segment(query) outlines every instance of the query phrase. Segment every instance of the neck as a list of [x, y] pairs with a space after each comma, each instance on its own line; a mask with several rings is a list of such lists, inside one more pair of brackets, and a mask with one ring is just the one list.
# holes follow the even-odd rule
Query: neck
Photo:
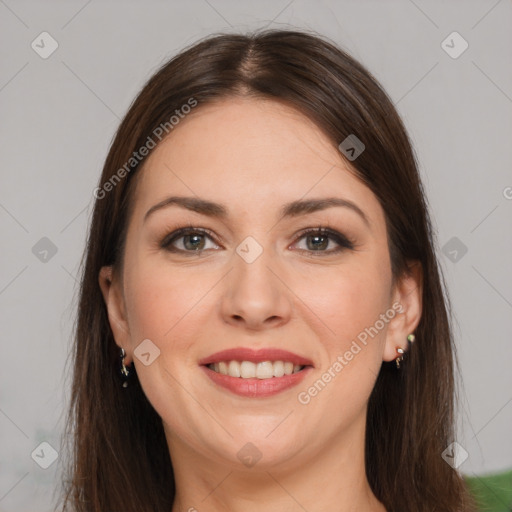
[[285, 462], [269, 466], [258, 463], [250, 468], [243, 468], [228, 461], [212, 461], [183, 443], [180, 439], [167, 433], [167, 437], [174, 469], [176, 493], [172, 512], [198, 512], [207, 511], [256, 512], [264, 508], [266, 512], [294, 512], [331, 510], [339, 512], [352, 512], [362, 510], [366, 512], [386, 512], [384, 507], [373, 494], [366, 477], [364, 459], [364, 429], [354, 427], [352, 435], [347, 436], [347, 432], [325, 444], [325, 448], [306, 459], [300, 459], [300, 454]]

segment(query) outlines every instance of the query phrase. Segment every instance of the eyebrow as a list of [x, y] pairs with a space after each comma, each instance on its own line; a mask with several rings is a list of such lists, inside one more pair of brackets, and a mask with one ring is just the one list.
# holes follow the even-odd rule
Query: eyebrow
[[[280, 220], [289, 217], [296, 217], [320, 211], [332, 207], [344, 207], [350, 209], [359, 215], [367, 226], [370, 228], [370, 221], [366, 215], [356, 204], [349, 200], [336, 197], [328, 197], [324, 198], [301, 200], [295, 200], [282, 206], [280, 210]], [[196, 197], [175, 196], [171, 196], [151, 207], [146, 213], [144, 217], [144, 223], [148, 217], [157, 211], [173, 205], [179, 206], [185, 209], [207, 216], [215, 218], [224, 219], [228, 218], [228, 209], [222, 204]]]

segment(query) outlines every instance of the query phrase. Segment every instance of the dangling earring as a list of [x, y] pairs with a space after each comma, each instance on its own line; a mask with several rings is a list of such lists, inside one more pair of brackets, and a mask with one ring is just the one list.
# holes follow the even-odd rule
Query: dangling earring
[[398, 354], [400, 354], [395, 360], [397, 370], [398, 369], [400, 369], [400, 362], [403, 361], [403, 357], [404, 351], [402, 348], [397, 348], [396, 350]]
[[[400, 369], [400, 364], [403, 360], [404, 359], [403, 354], [405, 353], [404, 349], [403, 349], [399, 347], [398, 346], [396, 350], [399, 355], [395, 360], [397, 370], [398, 369]], [[415, 335], [411, 333], [407, 337], [407, 341], [412, 344], [415, 340]]]
[[123, 379], [123, 384], [121, 385], [125, 388], [128, 387], [128, 380], [131, 375], [131, 370], [125, 366], [124, 361], [124, 359], [126, 355], [124, 348], [121, 348], [121, 352], [120, 356], [121, 360], [121, 367], [120, 372]]

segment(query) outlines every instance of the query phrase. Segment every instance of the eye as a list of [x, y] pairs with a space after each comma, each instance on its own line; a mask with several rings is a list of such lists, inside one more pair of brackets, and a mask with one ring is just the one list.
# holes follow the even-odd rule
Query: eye
[[[204, 251], [211, 249], [218, 249], [219, 247], [215, 242], [212, 234], [207, 229], [188, 226], [177, 230], [166, 236], [161, 243], [160, 246], [170, 252], [188, 254], [186, 255], [200, 254]], [[327, 255], [337, 253], [347, 249], [351, 250], [355, 248], [355, 243], [342, 234], [332, 229], [321, 226], [315, 229], [309, 229], [302, 232], [297, 240], [306, 239], [306, 248], [297, 247], [299, 250], [311, 253], [317, 253], [314, 255]], [[213, 247], [208, 247], [208, 242], [212, 243]], [[295, 242], [295, 246], [299, 242]]]
[[207, 240], [213, 242], [213, 238], [206, 229], [200, 228], [187, 227], [179, 229], [168, 235], [164, 239], [161, 243], [161, 247], [171, 252], [194, 253], [200, 253], [206, 250], [219, 248], [214, 242], [212, 247], [207, 247]]
[[[350, 250], [354, 249], [355, 243], [342, 234], [334, 230], [323, 227], [319, 227], [316, 229], [310, 229], [301, 233], [299, 240], [306, 239], [306, 248], [298, 248], [301, 250], [322, 254], [332, 254], [340, 252], [346, 249]], [[333, 245], [334, 243], [334, 248], [326, 250]]]

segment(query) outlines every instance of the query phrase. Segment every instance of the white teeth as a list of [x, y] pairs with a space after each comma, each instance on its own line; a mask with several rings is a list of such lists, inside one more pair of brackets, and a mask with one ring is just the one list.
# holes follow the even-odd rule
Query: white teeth
[[272, 362], [268, 361], [264, 361], [266, 362], [259, 362], [256, 366], [256, 377], [259, 379], [265, 379], [272, 378], [274, 373], [273, 366]]
[[243, 361], [240, 365], [240, 374], [242, 378], [252, 378], [256, 377], [256, 364], [252, 362], [248, 361]]
[[228, 375], [232, 377], [239, 377], [241, 376], [240, 371], [240, 365], [241, 364], [236, 361], [230, 361], [228, 365]]
[[220, 374], [241, 378], [250, 378], [267, 379], [275, 377], [281, 377], [285, 375], [290, 375], [298, 372], [305, 367], [301, 365], [295, 365], [291, 362], [275, 361], [266, 361], [255, 363], [248, 361], [239, 362], [234, 360], [209, 364], [209, 368]]
[[273, 373], [274, 377], [281, 377], [285, 374], [284, 369], [284, 363], [281, 361], [277, 361], [273, 363]]

